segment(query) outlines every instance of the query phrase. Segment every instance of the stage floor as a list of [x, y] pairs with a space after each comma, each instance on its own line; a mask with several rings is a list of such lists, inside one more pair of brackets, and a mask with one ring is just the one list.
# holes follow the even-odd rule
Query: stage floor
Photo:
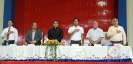
[[133, 64], [133, 63], [129, 62], [41, 62], [43, 61], [40, 62], [36, 61], [36, 62], [22, 61], [1, 61], [1, 63], [0, 64]]

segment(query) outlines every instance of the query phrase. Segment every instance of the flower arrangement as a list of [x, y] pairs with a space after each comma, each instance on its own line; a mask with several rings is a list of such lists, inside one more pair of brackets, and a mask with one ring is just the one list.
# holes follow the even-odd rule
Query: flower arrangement
[[57, 40], [50, 40], [46, 41], [46, 42], [41, 44], [41, 46], [46, 46], [45, 53], [45, 57], [43, 58], [47, 59], [48, 57], [47, 58], [48, 54], [48, 48], [50, 52], [50, 56], [52, 56], [52, 57], [54, 61], [54, 62], [58, 61], [56, 52], [57, 48], [57, 46], [62, 46], [62, 43]]

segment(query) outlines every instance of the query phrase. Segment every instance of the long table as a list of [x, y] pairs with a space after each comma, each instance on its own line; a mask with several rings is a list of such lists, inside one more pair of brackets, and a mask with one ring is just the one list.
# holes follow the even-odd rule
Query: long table
[[[131, 46], [123, 46], [119, 47], [111, 46], [95, 46], [97, 47], [93, 46], [58, 46], [57, 49], [57, 56], [58, 60], [67, 60], [65, 61], [74, 60], [83, 60], [87, 61], [92, 60], [96, 61], [99, 60], [109, 60], [107, 59], [113, 60], [118, 59], [116, 60], [121, 59], [131, 59], [131, 61], [133, 57], [132, 55], [132, 51], [130, 47]], [[46, 60], [46, 58], [44, 58], [45, 54], [46, 46], [0, 46], [0, 59], [3, 60], [33, 60], [31, 59], [38, 60]], [[53, 58], [49, 55], [51, 54], [49, 54], [47, 59], [51, 59]], [[49, 52], [50, 52], [49, 50], [48, 54]]]

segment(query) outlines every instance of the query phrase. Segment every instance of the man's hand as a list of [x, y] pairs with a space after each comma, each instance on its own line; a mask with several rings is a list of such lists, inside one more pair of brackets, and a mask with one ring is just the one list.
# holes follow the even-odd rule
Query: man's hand
[[81, 46], [84, 46], [84, 43], [82, 42]]
[[12, 34], [13, 32], [14, 31], [10, 31], [6, 34]]
[[97, 44], [97, 42], [94, 42], [94, 44]]
[[79, 29], [75, 29], [74, 32], [74, 33], [79, 31]]
[[29, 43], [34, 44], [35, 44], [35, 41], [32, 41]]
[[94, 40], [94, 44], [97, 44], [99, 42], [95, 41]]
[[118, 33], [122, 32], [121, 31], [117, 29], [116, 32]]
[[33, 44], [32, 40], [30, 43], [31, 44]]
[[79, 29], [75, 29], [72, 33], [68, 33], [68, 36], [71, 37], [74, 33], [79, 31]]
[[123, 46], [126, 46], [126, 44], [123, 44]]
[[89, 42], [93, 44], [94, 44], [94, 41]]

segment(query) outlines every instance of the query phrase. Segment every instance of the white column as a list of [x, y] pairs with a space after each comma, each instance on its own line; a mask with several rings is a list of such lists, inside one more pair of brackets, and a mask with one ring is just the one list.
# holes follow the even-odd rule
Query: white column
[[[0, 35], [3, 29], [3, 20], [4, 8], [4, 0], [0, 0]], [[1, 36], [0, 39], [0, 46], [2, 42], [3, 42]]]
[[126, 0], [127, 4], [126, 3], [127, 7], [127, 38], [129, 45], [130, 46], [131, 46], [133, 52], [133, 0]]

